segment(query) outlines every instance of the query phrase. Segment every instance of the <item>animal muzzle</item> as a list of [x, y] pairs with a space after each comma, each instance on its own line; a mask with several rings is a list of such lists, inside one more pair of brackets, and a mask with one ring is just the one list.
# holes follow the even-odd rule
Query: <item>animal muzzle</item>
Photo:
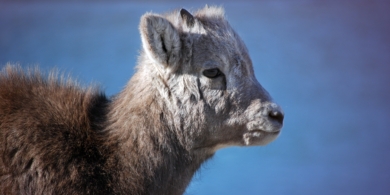
[[258, 111], [255, 113], [252, 111], [247, 115], [250, 120], [251, 121], [246, 124], [248, 132], [249, 131], [256, 131], [273, 132], [279, 132], [281, 129], [283, 125], [284, 116], [284, 112], [282, 111], [281, 107], [274, 103], [267, 103], [264, 105], [262, 105], [260, 109], [255, 109]]
[[280, 131], [283, 125], [284, 116], [284, 112], [282, 111], [281, 107], [274, 103], [272, 103], [267, 106], [265, 115], [267, 115], [269, 123], [271, 123], [273, 130]]
[[246, 125], [246, 129], [242, 136], [243, 145], [249, 146], [250, 145], [265, 145], [271, 142], [277, 138], [280, 133], [282, 126], [283, 126], [284, 114], [281, 108], [277, 104], [273, 103], [268, 103], [262, 104], [258, 102], [251, 106], [252, 108], [247, 110], [246, 116], [249, 121]]

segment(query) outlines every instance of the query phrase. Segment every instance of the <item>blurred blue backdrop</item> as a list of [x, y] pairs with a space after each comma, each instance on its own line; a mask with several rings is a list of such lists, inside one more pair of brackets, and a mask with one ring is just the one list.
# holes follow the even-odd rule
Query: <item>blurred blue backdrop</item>
[[222, 194], [249, 194], [299, 195], [306, 194], [390, 194], [390, 188], [390, 102], [390, 1], [324, 1], [320, 0], [278, 1], [271, 0], [255, 1], [234, 1], [214, 0], [178, 1], [154, 1], [141, 2], [123, 1], [69, 1], [44, 2], [0, 1], [0, 69], [8, 62], [17, 63], [24, 67], [39, 65], [43, 70], [48, 71], [54, 67], [71, 75], [84, 84], [97, 83], [110, 95], [118, 93], [133, 73], [141, 43], [138, 31], [139, 18], [143, 13], [151, 11], [159, 13], [183, 7], [189, 10], [195, 10], [206, 5], [224, 5], [227, 18], [246, 43], [254, 64], [257, 78], [283, 108], [286, 114], [285, 125], [281, 136], [268, 146], [244, 148], [234, 147], [219, 150], [213, 159], [207, 162], [193, 179], [185, 194], [191, 195]]

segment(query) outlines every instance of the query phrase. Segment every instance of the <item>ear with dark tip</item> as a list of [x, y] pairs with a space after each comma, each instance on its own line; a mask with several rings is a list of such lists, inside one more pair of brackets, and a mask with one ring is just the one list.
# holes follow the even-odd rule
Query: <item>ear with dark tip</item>
[[185, 9], [181, 9], [180, 12], [180, 14], [183, 20], [185, 21], [187, 26], [189, 27], [193, 27], [193, 26], [195, 22], [195, 20], [193, 16]]
[[139, 29], [141, 34], [143, 48], [148, 57], [155, 62], [164, 66], [165, 67], [169, 66], [172, 68], [177, 65], [180, 54], [181, 47], [181, 43], [179, 33], [175, 27], [165, 18], [159, 15], [149, 13], [142, 16]]

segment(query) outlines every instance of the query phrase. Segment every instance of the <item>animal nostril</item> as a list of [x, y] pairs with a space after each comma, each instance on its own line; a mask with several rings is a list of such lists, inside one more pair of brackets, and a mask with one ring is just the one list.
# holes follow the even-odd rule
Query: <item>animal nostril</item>
[[280, 111], [270, 111], [269, 113], [269, 117], [274, 120], [280, 123], [281, 124], [283, 124], [284, 114]]

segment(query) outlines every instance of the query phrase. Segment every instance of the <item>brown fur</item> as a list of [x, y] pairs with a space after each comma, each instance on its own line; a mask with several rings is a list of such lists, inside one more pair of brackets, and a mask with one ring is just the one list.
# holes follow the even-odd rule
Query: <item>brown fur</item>
[[[138, 70], [122, 92], [110, 100], [97, 89], [91, 88], [82, 89], [70, 81], [59, 81], [53, 75], [47, 79], [37, 71], [25, 72], [17, 67], [9, 65], [0, 72], [0, 191], [4, 194], [182, 194], [196, 171], [203, 162], [212, 156], [217, 149], [232, 145], [265, 145], [276, 138], [282, 126], [283, 114], [279, 107], [272, 102], [268, 94], [255, 79], [251, 62], [246, 47], [224, 18], [223, 9], [215, 7], [207, 7], [200, 10], [193, 16], [186, 12], [175, 12], [166, 15], [146, 14], [141, 19], [140, 30], [144, 49], [140, 56]], [[208, 78], [201, 73], [211, 68], [219, 68], [223, 73], [216, 78]]]

